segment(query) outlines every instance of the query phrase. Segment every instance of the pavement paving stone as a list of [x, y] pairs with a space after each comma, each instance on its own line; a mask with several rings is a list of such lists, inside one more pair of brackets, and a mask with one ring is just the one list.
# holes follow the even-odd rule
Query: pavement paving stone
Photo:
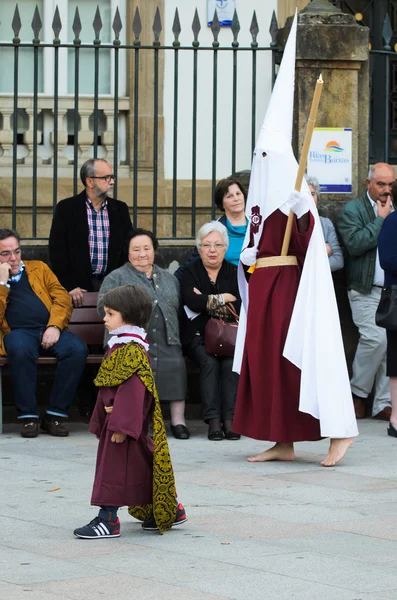
[[105, 597], [121, 600], [285, 600], [396, 600], [397, 589], [397, 443], [385, 434], [386, 424], [368, 419], [359, 423], [361, 434], [342, 463], [337, 468], [325, 469], [318, 464], [327, 451], [328, 441], [296, 444], [298, 460], [291, 463], [249, 464], [246, 457], [262, 451], [271, 444], [243, 438], [238, 442], [209, 442], [206, 437], [206, 426], [196, 421], [191, 428], [194, 434], [188, 442], [169, 438], [179, 496], [187, 509], [188, 523], [163, 535], [146, 531], [122, 509], [120, 513], [123, 534], [120, 539], [91, 541], [74, 539], [73, 529], [90, 521], [97, 512], [89, 503], [94, 472], [97, 442], [84, 425], [72, 422], [70, 436], [61, 440], [42, 435], [33, 440], [22, 440], [17, 425], [6, 425], [6, 435], [0, 436], [0, 514], [2, 518], [2, 535], [0, 541], [0, 600], [92, 600]]

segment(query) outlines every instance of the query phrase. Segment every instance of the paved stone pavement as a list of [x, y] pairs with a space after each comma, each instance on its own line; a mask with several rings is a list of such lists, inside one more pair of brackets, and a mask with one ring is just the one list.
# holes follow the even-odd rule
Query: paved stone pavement
[[70, 437], [61, 440], [42, 434], [35, 440], [22, 440], [15, 425], [5, 425], [5, 435], [0, 436], [0, 503], [1, 511], [0, 560], [0, 600], [96, 600], [103, 598], [122, 600], [214, 600], [218, 599], [253, 600], [384, 600], [397, 598], [397, 440], [386, 436], [386, 423], [365, 420], [360, 422], [360, 434], [341, 466], [325, 469], [318, 464], [328, 448], [328, 441], [297, 444], [298, 459], [293, 463], [248, 464], [245, 457], [266, 448], [266, 444], [244, 438], [239, 441], [208, 442], [203, 424], [197, 421], [190, 423], [193, 434], [189, 442], [169, 438], [179, 495], [187, 510], [188, 522], [162, 536], [155, 532], [147, 532], [122, 509], [120, 513], [123, 535], [116, 539], [91, 541], [75, 539], [72, 530], [88, 522], [97, 512], [89, 503], [97, 442], [83, 424], [72, 424]]

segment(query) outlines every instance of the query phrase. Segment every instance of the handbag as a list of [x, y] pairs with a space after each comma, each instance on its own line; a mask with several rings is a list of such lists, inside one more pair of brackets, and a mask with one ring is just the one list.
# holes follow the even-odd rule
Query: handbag
[[226, 306], [235, 319], [235, 322], [226, 322], [220, 317], [216, 318], [214, 317], [209, 319], [205, 328], [205, 350], [208, 355], [211, 355], [223, 357], [233, 357], [235, 349], [238, 325], [238, 316], [232, 305], [228, 304]]
[[391, 285], [393, 286], [383, 287], [382, 289], [380, 301], [375, 316], [375, 321], [378, 326], [391, 331], [397, 331], [397, 285]]

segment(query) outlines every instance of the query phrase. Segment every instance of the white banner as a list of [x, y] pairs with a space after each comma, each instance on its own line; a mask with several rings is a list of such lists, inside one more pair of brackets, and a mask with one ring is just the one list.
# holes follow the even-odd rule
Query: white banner
[[309, 176], [314, 176], [319, 180], [321, 192], [328, 193], [352, 193], [352, 128], [315, 128], [313, 134], [307, 164], [307, 172]]
[[207, 13], [207, 17], [208, 25], [211, 26], [213, 21], [215, 10], [217, 11], [217, 15], [221, 26], [226, 27], [230, 27], [232, 23], [234, 12], [236, 8], [236, 0], [207, 0], [208, 4]]

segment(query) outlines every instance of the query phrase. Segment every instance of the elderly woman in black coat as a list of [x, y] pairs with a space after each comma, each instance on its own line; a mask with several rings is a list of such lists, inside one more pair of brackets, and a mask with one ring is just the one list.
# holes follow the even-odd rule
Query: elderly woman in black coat
[[205, 348], [205, 328], [209, 319], [214, 316], [221, 316], [226, 320], [234, 319], [226, 305], [231, 302], [237, 314], [241, 305], [237, 282], [237, 267], [224, 259], [229, 243], [227, 228], [218, 221], [213, 221], [202, 226], [197, 235], [196, 243], [200, 258], [186, 266], [180, 281], [182, 301], [184, 307], [181, 326], [181, 339], [185, 353], [200, 366], [200, 386], [201, 396], [204, 407], [204, 421], [209, 424], [208, 439], [216, 441], [224, 439], [236, 440], [241, 437], [232, 431], [232, 426], [238, 381], [238, 375], [232, 371], [233, 358], [208, 355]]

